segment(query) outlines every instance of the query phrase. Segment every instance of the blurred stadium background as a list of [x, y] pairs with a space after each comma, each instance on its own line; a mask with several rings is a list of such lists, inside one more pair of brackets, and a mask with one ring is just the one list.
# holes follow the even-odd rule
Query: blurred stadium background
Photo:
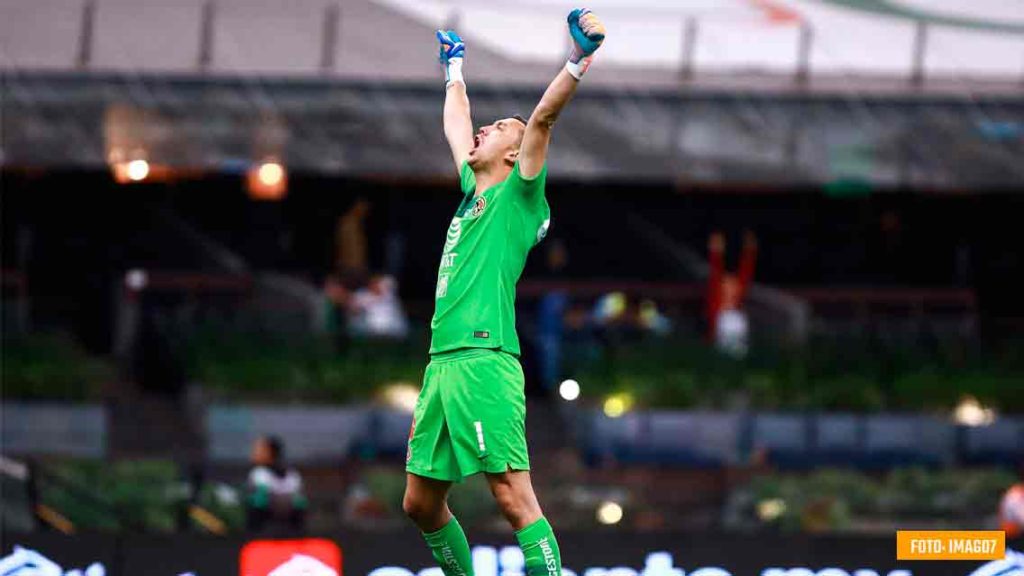
[[[1012, 509], [1024, 504], [1024, 280], [1020, 223], [1024, 203], [1024, 5], [1014, 0], [592, 0], [610, 30], [609, 40], [557, 129], [550, 159], [551, 232], [531, 257], [519, 287], [518, 312], [529, 398], [528, 426], [537, 490], [561, 540], [566, 567], [641, 571], [719, 574], [970, 574], [977, 564], [897, 564], [891, 538], [896, 528], [1013, 529]], [[405, 444], [426, 353], [437, 254], [457, 196], [443, 134], [434, 28], [457, 28], [468, 40], [467, 79], [476, 122], [530, 111], [566, 52], [563, 1], [447, 0], [6, 0], [0, 4], [3, 346], [0, 458], [3, 567], [25, 564], [25, 547], [88, 575], [261, 574], [241, 556], [244, 543], [272, 536], [319, 535], [341, 549], [344, 574], [426, 574], [430, 556], [400, 512]], [[478, 574], [521, 571], [482, 481], [458, 487], [452, 502], [478, 549]], [[277, 439], [303, 486], [267, 504], [253, 480], [253, 446], [267, 436]], [[739, 298], [719, 281], [734, 268], [751, 281]]]

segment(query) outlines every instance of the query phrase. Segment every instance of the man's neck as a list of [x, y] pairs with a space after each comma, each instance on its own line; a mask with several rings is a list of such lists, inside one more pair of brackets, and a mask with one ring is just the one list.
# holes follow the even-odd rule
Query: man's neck
[[478, 171], [474, 171], [476, 182], [476, 189], [475, 193], [478, 195], [505, 180], [511, 172], [512, 167], [503, 163], [497, 166], [482, 168]]

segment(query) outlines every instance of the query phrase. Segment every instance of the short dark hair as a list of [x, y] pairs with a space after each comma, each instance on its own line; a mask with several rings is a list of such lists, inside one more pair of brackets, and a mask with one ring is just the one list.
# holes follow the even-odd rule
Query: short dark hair
[[275, 462], [279, 462], [284, 457], [284, 448], [282, 440], [278, 436], [272, 435], [268, 435], [263, 437], [269, 449], [272, 458]]
[[522, 117], [522, 116], [518, 114], [515, 114], [511, 116], [511, 117], [520, 122], [524, 124], [524, 126], [528, 125], [528, 124], [527, 120]]

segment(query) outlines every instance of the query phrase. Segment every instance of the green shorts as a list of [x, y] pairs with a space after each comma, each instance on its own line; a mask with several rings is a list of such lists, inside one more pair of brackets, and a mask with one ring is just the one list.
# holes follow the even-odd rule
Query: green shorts
[[465, 349], [433, 356], [425, 372], [423, 386], [416, 405], [409, 441], [406, 470], [410, 473], [439, 480], [456, 481], [480, 472], [502, 473], [508, 470], [530, 470], [525, 433], [525, 399], [523, 371], [516, 357], [500, 351], [488, 349]]

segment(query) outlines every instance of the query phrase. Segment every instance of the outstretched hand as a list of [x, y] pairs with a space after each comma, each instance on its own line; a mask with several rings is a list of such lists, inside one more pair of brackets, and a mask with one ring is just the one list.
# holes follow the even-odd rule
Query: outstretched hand
[[446, 87], [456, 81], [464, 83], [462, 72], [462, 65], [465, 54], [465, 44], [459, 35], [453, 30], [444, 31], [442, 30], [436, 30], [436, 36], [439, 42], [439, 60], [445, 72]]
[[581, 78], [589, 66], [594, 53], [604, 41], [606, 32], [603, 23], [593, 12], [585, 8], [573, 10], [567, 18], [569, 32], [573, 42], [572, 50], [567, 65], [567, 69], [577, 80]]
[[598, 17], [587, 8], [575, 9], [567, 16], [569, 31], [573, 41], [573, 51], [571, 59], [576, 62], [593, 54], [601, 45], [605, 37], [605, 27]]
[[442, 30], [436, 30], [436, 36], [440, 44], [440, 51], [439, 60], [444, 65], [448, 65], [451, 59], [456, 58], [464, 58], [465, 46], [464, 42], [458, 34], [453, 30], [444, 31]]

